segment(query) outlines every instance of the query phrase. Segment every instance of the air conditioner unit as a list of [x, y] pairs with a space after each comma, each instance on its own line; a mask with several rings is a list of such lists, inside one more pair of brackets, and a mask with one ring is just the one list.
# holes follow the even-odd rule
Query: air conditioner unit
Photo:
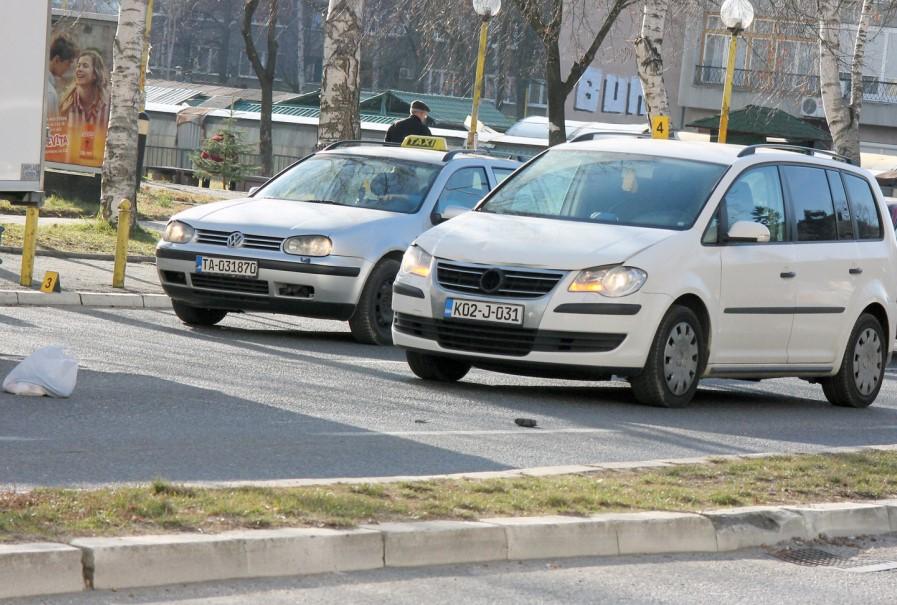
[[802, 116], [807, 117], [814, 117], [818, 118], [825, 117], [825, 112], [821, 98], [815, 97], [805, 97], [801, 99], [800, 110]]

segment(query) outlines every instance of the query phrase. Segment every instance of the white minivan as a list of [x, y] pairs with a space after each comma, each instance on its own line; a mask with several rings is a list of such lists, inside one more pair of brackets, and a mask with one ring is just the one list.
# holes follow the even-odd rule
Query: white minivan
[[835, 405], [865, 407], [872, 403], [880, 390], [897, 320], [897, 243], [893, 229], [883, 227], [888, 216], [880, 190], [870, 174], [835, 155], [802, 148], [766, 145], [746, 147], [672, 141], [611, 139], [555, 146], [522, 168], [470, 212], [421, 235], [407, 251], [394, 286], [394, 342], [405, 350], [411, 370], [422, 379], [458, 381], [473, 367], [525, 375], [588, 379], [628, 378], [638, 401], [672, 408], [689, 404], [702, 377], [749, 379], [797, 377], [821, 384], [826, 397]]

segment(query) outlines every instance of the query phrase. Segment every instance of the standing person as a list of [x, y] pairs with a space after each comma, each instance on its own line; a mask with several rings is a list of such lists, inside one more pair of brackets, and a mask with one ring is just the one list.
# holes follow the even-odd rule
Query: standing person
[[410, 116], [404, 119], [395, 121], [386, 132], [385, 142], [402, 143], [408, 135], [431, 136], [431, 130], [427, 127], [426, 122], [430, 109], [425, 103], [419, 100], [414, 100], [410, 106]]
[[57, 87], [64, 75], [70, 68], [78, 54], [78, 50], [73, 42], [62, 34], [52, 40], [49, 51], [50, 57], [48, 67], [47, 100], [47, 117], [54, 117], [60, 115], [59, 107], [60, 101]]

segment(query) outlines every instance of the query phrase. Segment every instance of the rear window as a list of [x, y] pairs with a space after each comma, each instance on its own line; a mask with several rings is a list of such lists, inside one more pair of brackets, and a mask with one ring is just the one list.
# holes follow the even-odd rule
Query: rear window
[[858, 239], [879, 239], [883, 236], [882, 226], [874, 196], [869, 185], [864, 179], [844, 173], [843, 175], [845, 184], [850, 201], [851, 208], [856, 220], [858, 234]]

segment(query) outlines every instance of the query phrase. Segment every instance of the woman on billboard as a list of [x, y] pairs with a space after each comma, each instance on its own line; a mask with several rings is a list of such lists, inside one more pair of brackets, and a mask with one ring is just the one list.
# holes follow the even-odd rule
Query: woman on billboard
[[76, 64], [73, 82], [60, 101], [59, 112], [66, 120], [68, 139], [67, 161], [71, 163], [92, 166], [101, 166], [109, 117], [109, 93], [108, 88], [109, 76], [102, 57], [96, 50], [84, 50], [79, 54]]

